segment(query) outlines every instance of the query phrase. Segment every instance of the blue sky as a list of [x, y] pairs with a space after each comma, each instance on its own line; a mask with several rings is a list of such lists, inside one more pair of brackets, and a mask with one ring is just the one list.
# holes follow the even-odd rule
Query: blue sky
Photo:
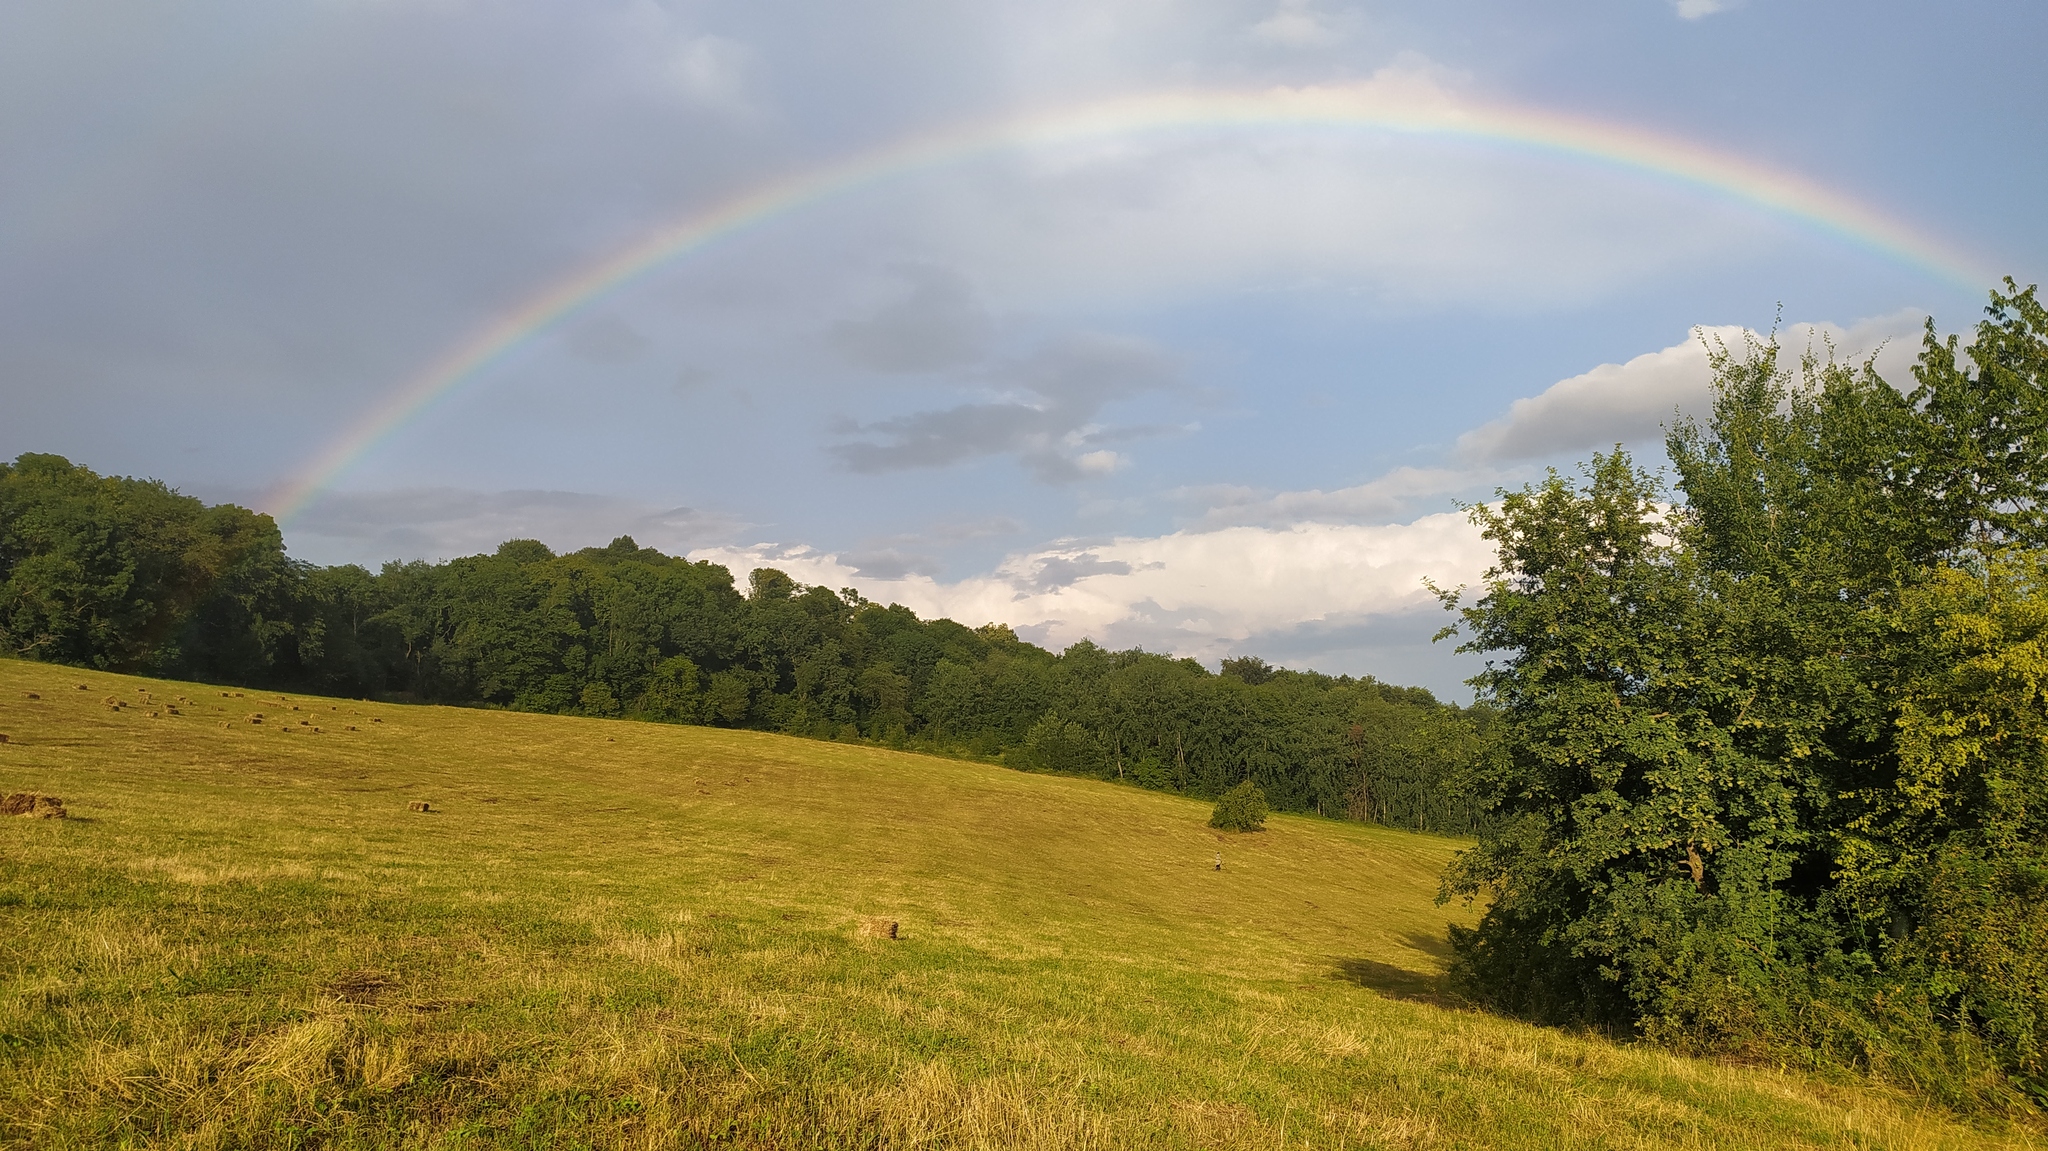
[[[527, 535], [570, 549], [619, 535], [745, 568], [756, 562], [975, 624], [998, 618], [1055, 647], [1080, 637], [1215, 658], [1241, 652], [1460, 693], [1470, 666], [1427, 638], [1440, 621], [1419, 581], [1470, 582], [1487, 558], [1453, 508], [1622, 440], [1656, 461], [1660, 424], [1701, 397], [1705, 358], [1691, 332], [1783, 324], [1799, 344], [1822, 333], [1903, 381], [1921, 318], [1967, 327], [1990, 285], [1960, 286], [1811, 225], [1696, 187], [1531, 148], [1349, 130], [1273, 128], [1155, 132], [981, 152], [784, 213], [590, 301], [387, 440], [284, 526], [293, 554], [323, 562], [454, 556]], [[952, 124], [1165, 90], [1382, 86], [1584, 117], [1701, 145], [1800, 176], [1877, 208], [1978, 265], [2037, 281], [2048, 259], [2039, 190], [2048, 174], [2048, 9], [2029, 3], [1929, 5], [1639, 0], [1549, 5], [1258, 0], [1038, 0], [1032, 3], [142, 3], [84, 6], [23, 0], [0, 20], [0, 455], [39, 450], [260, 508], [365, 414], [492, 317], [677, 219], [769, 181]]]

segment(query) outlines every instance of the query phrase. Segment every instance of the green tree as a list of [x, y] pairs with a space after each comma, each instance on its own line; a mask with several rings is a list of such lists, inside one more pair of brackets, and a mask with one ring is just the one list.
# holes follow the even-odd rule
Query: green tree
[[1218, 800], [1210, 820], [1210, 826], [1220, 829], [1241, 832], [1261, 831], [1270, 811], [1263, 791], [1250, 780], [1245, 780], [1226, 791]]

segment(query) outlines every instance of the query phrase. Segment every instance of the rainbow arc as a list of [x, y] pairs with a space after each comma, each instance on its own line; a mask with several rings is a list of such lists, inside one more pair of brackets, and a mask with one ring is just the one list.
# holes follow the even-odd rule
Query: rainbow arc
[[1528, 148], [1672, 181], [1772, 213], [1972, 292], [1992, 282], [1992, 275], [1965, 254], [1851, 196], [1797, 175], [1676, 137], [1537, 108], [1451, 98], [1428, 84], [1375, 80], [1355, 85], [1250, 91], [1212, 90], [1152, 93], [973, 123], [910, 138], [762, 184], [657, 228], [634, 243], [539, 290], [447, 351], [387, 396], [323, 450], [270, 503], [273, 514], [286, 521], [398, 431], [474, 381], [509, 353], [579, 309], [657, 267], [687, 256], [725, 238], [859, 188], [998, 151], [1171, 129], [1241, 129], [1330, 126], [1449, 138]]

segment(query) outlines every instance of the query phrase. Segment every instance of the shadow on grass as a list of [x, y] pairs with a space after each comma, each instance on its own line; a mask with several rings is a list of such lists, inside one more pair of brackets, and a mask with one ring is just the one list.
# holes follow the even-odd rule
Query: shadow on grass
[[[1441, 970], [1420, 971], [1373, 959], [1337, 957], [1333, 959], [1333, 978], [1370, 989], [1385, 997], [1447, 1008], [1470, 1006], [1468, 1002], [1451, 988], [1447, 977]], [[1449, 943], [1443, 938], [1410, 932], [1401, 941], [1415, 950], [1442, 961], [1450, 959]]]

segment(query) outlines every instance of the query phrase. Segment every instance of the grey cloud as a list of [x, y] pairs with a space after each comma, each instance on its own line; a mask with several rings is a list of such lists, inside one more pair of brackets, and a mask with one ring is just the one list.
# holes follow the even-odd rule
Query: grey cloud
[[913, 266], [897, 269], [908, 283], [908, 291], [861, 320], [840, 322], [830, 332], [830, 342], [850, 364], [876, 371], [907, 373], [934, 371], [971, 362], [981, 355], [990, 335], [991, 323], [962, 276], [945, 268]]
[[1126, 561], [1105, 561], [1091, 551], [1072, 556], [1053, 556], [1041, 561], [1028, 583], [1030, 590], [1043, 591], [1069, 586], [1084, 578], [1095, 575], [1129, 575], [1135, 569]]
[[579, 357], [599, 363], [626, 363], [638, 359], [647, 349], [649, 342], [638, 330], [616, 317], [607, 316], [579, 325], [568, 337], [568, 347]]
[[599, 545], [625, 533], [642, 544], [678, 554], [741, 526], [731, 518], [686, 507], [659, 509], [614, 497], [585, 493], [539, 490], [483, 492], [449, 487], [373, 492], [339, 492], [325, 495], [288, 523], [284, 530], [293, 554], [320, 562], [340, 562], [371, 555], [400, 559], [439, 559], [491, 551], [508, 538], [536, 538], [560, 552]]
[[937, 575], [942, 569], [938, 560], [930, 556], [910, 553], [894, 548], [849, 551], [841, 554], [840, 560], [855, 569], [855, 576], [878, 580], [900, 580], [913, 575]]
[[990, 372], [990, 385], [1021, 398], [958, 405], [864, 424], [841, 419], [833, 428], [838, 434], [870, 437], [830, 448], [842, 465], [855, 472], [876, 473], [924, 467], [941, 467], [984, 456], [1013, 455], [1043, 482], [1059, 484], [1111, 469], [1121, 461], [1100, 445], [1151, 433], [1149, 428], [1098, 428], [1092, 421], [1109, 402], [1169, 386], [1174, 378], [1170, 361], [1153, 346], [1136, 340], [1096, 336], [1070, 339]]

